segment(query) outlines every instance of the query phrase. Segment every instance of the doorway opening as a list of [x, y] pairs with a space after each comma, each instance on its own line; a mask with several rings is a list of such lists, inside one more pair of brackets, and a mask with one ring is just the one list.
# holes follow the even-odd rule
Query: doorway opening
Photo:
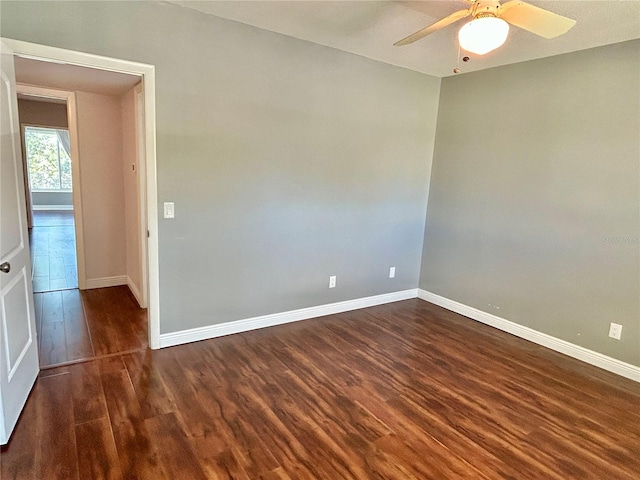
[[[23, 147], [26, 153], [29, 141], [49, 140], [56, 155], [49, 151], [49, 163], [40, 160], [40, 170], [36, 171], [37, 161], [25, 163], [31, 202], [27, 209], [32, 232], [35, 314], [42, 327], [40, 335], [44, 341], [54, 336], [74, 337], [88, 336], [96, 356], [148, 347], [159, 348], [157, 256], [157, 224], [156, 213], [154, 70], [152, 66], [9, 40], [17, 61], [39, 61], [47, 67], [78, 67], [93, 77], [101, 73], [112, 74], [112, 78], [134, 76], [139, 80], [128, 101], [133, 118], [129, 124], [137, 129], [129, 139], [129, 149], [137, 159], [121, 161], [121, 169], [132, 173], [138, 184], [132, 208], [123, 208], [123, 216], [129, 214], [129, 222], [136, 225], [138, 233], [134, 240], [130, 239], [129, 258], [136, 257], [140, 267], [136, 281], [132, 282], [128, 273], [95, 275], [95, 245], [91, 243], [91, 227], [83, 224], [90, 216], [91, 202], [88, 193], [94, 186], [79, 185], [78, 144], [79, 110], [77, 102], [78, 88], [62, 90], [66, 85], [27, 84], [18, 77], [18, 89], [23, 88], [22, 95], [32, 95], [31, 100], [64, 101], [69, 115], [68, 137], [57, 128], [47, 130], [45, 124], [24, 125]], [[38, 246], [36, 237], [50, 236], [37, 230], [51, 227], [67, 230], [55, 237], [54, 242], [65, 247], [67, 260], [62, 262], [62, 268], [67, 267], [64, 280], [51, 277], [44, 281], [45, 273], [61, 276], [60, 270], [49, 260], [48, 271], [38, 254], [47, 252]], [[65, 317], [62, 322], [64, 333], [52, 332], [47, 317], [82, 311], [85, 315], [85, 331], [66, 332]], [[140, 316], [139, 307], [148, 307], [148, 318], [143, 319], [144, 329], [134, 322], [120, 321], [123, 317]], [[74, 239], [70, 232], [75, 232], [78, 290], [61, 291], [60, 288], [73, 289], [73, 259]], [[48, 190], [57, 181], [58, 199], [42, 199], [41, 190]], [[55, 363], [69, 363], [71, 353], [67, 352], [67, 361], [60, 354]], [[61, 89], [56, 96], [37, 88]], [[88, 108], [98, 116], [105, 113], [94, 105]], [[62, 199], [63, 193], [74, 200], [68, 207]], [[87, 356], [87, 348], [78, 347], [79, 354]], [[63, 138], [56, 144], [52, 133]], [[43, 172], [43, 162], [49, 170], [46, 176]], [[69, 152], [63, 144], [68, 138]], [[66, 78], [62, 74], [48, 78]], [[77, 323], [77, 319], [71, 318], [68, 323]], [[105, 182], [104, 174], [97, 182]], [[104, 309], [115, 304], [115, 309]], [[71, 188], [68, 181], [70, 172]], [[114, 95], [108, 91], [104, 95]]]
[[[139, 166], [139, 126], [137, 97], [141, 76], [117, 74], [17, 57], [14, 61], [18, 93], [18, 111], [21, 125], [25, 181], [32, 265], [32, 278], [40, 367], [44, 368], [148, 347], [146, 312], [146, 288], [143, 284], [142, 237]], [[75, 99], [75, 112], [69, 105], [64, 96]], [[76, 149], [71, 146], [70, 128], [74, 134]], [[81, 259], [84, 268], [76, 268]]]
[[78, 288], [78, 279], [76, 255], [75, 225], [73, 208], [70, 136], [66, 123], [66, 104], [43, 103], [25, 99], [19, 99], [19, 111], [26, 112], [32, 111], [40, 106], [44, 110], [57, 110], [61, 121], [56, 127], [22, 123], [22, 136], [23, 152], [26, 169], [27, 207], [29, 214], [29, 240], [31, 251], [33, 292], [38, 293], [58, 290]]

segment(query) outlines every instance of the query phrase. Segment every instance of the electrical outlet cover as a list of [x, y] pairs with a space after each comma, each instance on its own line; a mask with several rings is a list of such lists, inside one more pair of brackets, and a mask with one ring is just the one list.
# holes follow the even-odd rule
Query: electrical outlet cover
[[621, 334], [623, 326], [612, 322], [610, 325], [609, 336], [610, 337], [620, 341], [621, 338]]

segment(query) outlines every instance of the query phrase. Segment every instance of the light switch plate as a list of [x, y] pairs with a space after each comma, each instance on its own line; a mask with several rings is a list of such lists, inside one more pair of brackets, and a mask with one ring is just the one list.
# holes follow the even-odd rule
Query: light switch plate
[[173, 218], [175, 218], [175, 211], [174, 202], [164, 202], [164, 218], [168, 219]]

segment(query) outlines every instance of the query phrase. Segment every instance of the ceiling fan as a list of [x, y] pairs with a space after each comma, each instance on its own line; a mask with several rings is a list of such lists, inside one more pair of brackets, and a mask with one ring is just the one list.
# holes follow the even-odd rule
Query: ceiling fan
[[498, 48], [505, 42], [509, 31], [509, 24], [523, 29], [547, 39], [554, 38], [565, 33], [575, 25], [576, 21], [518, 0], [509, 1], [503, 4], [496, 0], [464, 0], [471, 5], [466, 9], [460, 10], [405, 38], [395, 43], [395, 46], [407, 45], [419, 40], [468, 16], [472, 17], [471, 21], [462, 26], [458, 34], [460, 48], [475, 54], [482, 55]]

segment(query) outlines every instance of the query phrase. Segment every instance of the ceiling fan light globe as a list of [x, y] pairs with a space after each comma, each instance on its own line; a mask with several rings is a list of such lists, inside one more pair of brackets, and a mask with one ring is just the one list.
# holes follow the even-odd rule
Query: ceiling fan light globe
[[502, 46], [506, 40], [509, 32], [509, 24], [505, 21], [497, 17], [490, 16], [477, 18], [466, 24], [459, 30], [458, 36], [460, 47], [465, 50], [478, 55], [483, 55]]

